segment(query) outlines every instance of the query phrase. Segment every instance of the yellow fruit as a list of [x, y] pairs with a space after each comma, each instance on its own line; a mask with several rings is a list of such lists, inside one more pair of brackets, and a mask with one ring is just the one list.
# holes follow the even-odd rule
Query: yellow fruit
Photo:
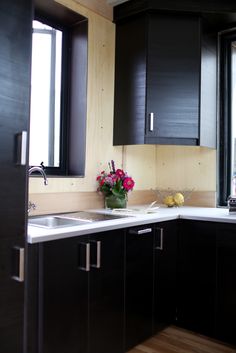
[[184, 196], [180, 193], [176, 193], [173, 198], [174, 199], [174, 203], [178, 206], [180, 206], [184, 204]]
[[165, 205], [167, 205], [168, 207], [172, 207], [176, 204], [175, 203], [174, 199], [172, 195], [168, 195], [170, 196], [166, 196], [163, 201]]

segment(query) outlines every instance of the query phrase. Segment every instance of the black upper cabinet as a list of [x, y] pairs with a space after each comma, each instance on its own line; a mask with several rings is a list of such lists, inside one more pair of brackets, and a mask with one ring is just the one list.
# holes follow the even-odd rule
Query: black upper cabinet
[[31, 0], [0, 0], [0, 7], [0, 122], [0, 163], [1, 167], [0, 178], [0, 220], [1, 224], [0, 247], [0, 351], [7, 353], [23, 353], [24, 305], [24, 291], [23, 274], [18, 263], [22, 263], [26, 232], [27, 166], [18, 164], [16, 160], [16, 136], [23, 131], [28, 131], [29, 110], [30, 77], [32, 18]]
[[186, 15], [182, 14], [160, 13], [156, 12], [144, 13], [117, 22], [116, 33], [116, 60], [115, 83], [114, 134], [114, 145], [145, 144], [164, 144], [197, 145], [215, 147], [216, 95], [216, 35], [211, 36], [199, 16], [191, 14]]

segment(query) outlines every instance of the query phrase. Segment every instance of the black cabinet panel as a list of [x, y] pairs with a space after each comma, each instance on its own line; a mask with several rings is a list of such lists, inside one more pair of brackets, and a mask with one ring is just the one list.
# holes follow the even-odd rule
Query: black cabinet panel
[[23, 353], [23, 336], [24, 304], [24, 283], [13, 280], [12, 275], [16, 275], [13, 271], [14, 266], [13, 265], [14, 259], [12, 250], [15, 245], [24, 247], [24, 240], [20, 240], [17, 236], [14, 240], [13, 236], [9, 239], [1, 239], [0, 244], [0, 320], [0, 351], [6, 353]]
[[[118, 230], [103, 233], [99, 233], [90, 237], [91, 255], [91, 268], [89, 278], [90, 287], [89, 294], [89, 353], [120, 353], [124, 352], [124, 234], [125, 230]], [[96, 256], [100, 254], [100, 260]], [[96, 249], [101, 246], [100, 251]]]
[[228, 224], [222, 224], [218, 227], [217, 244], [217, 318], [216, 322], [217, 338], [218, 338], [229, 343], [236, 344], [235, 324], [236, 310], [236, 283], [235, 279], [236, 277], [236, 225]]
[[153, 287], [154, 263], [153, 259], [154, 251], [154, 230], [152, 226], [148, 225], [142, 227], [128, 229], [126, 236], [126, 276], [125, 293], [126, 303], [125, 307], [126, 311], [125, 332], [125, 341], [126, 339], [125, 348], [127, 350], [148, 338], [152, 335], [153, 319]]
[[200, 73], [200, 21], [198, 17], [186, 16], [157, 15], [153, 15], [149, 17], [149, 26], [148, 30], [149, 36], [148, 48], [147, 87], [147, 119], [149, 119], [149, 114], [154, 111], [154, 131], [149, 131], [149, 126], [147, 122], [146, 136], [153, 138], [155, 137], [170, 138], [187, 138], [198, 139], [199, 135], [199, 95]]
[[178, 233], [178, 222], [176, 221], [157, 223], [155, 226], [155, 255], [154, 298], [154, 333], [168, 325], [175, 323], [176, 313], [177, 275], [177, 255]]
[[27, 334], [26, 341], [26, 353], [39, 353], [38, 349], [39, 343], [39, 304], [39, 257], [38, 244], [27, 244], [26, 249], [26, 287], [27, 289], [25, 295], [25, 325]]
[[24, 349], [24, 283], [16, 281], [11, 277], [19, 275], [19, 250], [12, 250], [16, 247], [24, 248], [25, 241], [27, 186], [27, 167], [16, 165], [15, 140], [16, 134], [28, 128], [29, 108], [30, 76], [32, 11], [31, 0], [13, 1], [1, 0], [0, 5], [0, 117], [0, 163], [1, 167], [0, 178], [0, 220], [1, 224], [0, 241], [0, 351], [6, 353], [22, 353]]
[[205, 334], [213, 337], [215, 333], [215, 317], [216, 295], [216, 228], [215, 224], [210, 222], [190, 221], [182, 221], [180, 230], [179, 241], [178, 268], [178, 287], [177, 310], [177, 320], [178, 324], [188, 329]]
[[87, 341], [88, 343], [88, 273], [79, 267], [85, 267], [86, 257], [85, 255], [87, 239], [86, 237], [80, 237], [48, 242], [40, 245], [39, 249], [40, 263], [39, 274], [40, 278], [39, 293], [40, 300], [39, 309], [40, 334], [39, 339], [40, 344], [39, 353], [50, 353], [54, 352], [61, 353], [84, 353], [88, 352]]

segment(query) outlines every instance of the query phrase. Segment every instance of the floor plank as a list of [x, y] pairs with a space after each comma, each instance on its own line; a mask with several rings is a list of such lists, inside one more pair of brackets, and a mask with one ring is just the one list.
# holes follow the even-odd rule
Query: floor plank
[[224, 344], [220, 342], [192, 332], [179, 328], [172, 326], [170, 326], [158, 334], [152, 337], [143, 343], [130, 350], [128, 353], [236, 353], [236, 347], [229, 346]]

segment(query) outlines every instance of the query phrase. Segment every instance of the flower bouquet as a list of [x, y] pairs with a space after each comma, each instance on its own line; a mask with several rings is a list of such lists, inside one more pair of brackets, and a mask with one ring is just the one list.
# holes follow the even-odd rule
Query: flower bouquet
[[109, 169], [109, 173], [102, 171], [97, 177], [97, 181], [99, 185], [97, 189], [99, 193], [100, 191], [105, 197], [105, 208], [126, 208], [127, 200], [127, 195], [129, 191], [133, 190], [135, 183], [133, 179], [129, 176], [127, 174], [124, 170], [115, 168], [115, 164], [113, 160], [108, 163]]

